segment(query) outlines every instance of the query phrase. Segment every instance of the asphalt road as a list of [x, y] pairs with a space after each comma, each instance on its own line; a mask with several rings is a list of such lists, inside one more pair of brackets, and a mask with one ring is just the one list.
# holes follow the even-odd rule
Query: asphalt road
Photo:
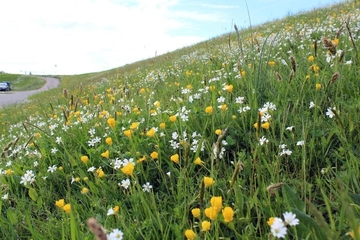
[[46, 84], [42, 87], [40, 89], [28, 91], [18, 91], [0, 92], [0, 108], [4, 106], [6, 106], [14, 104], [19, 103], [28, 99], [28, 96], [57, 87], [59, 84], [59, 80], [55, 78], [48, 77], [44, 77], [45, 81], [46, 79]]

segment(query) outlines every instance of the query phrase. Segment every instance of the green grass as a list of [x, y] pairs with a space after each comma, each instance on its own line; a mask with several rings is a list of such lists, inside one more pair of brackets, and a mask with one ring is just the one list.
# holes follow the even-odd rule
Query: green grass
[[[289, 17], [285, 19], [246, 29], [227, 35], [161, 56], [103, 72], [61, 77], [60, 87], [34, 96], [32, 102], [1, 110], [1, 163], [0, 237], [6, 239], [94, 239], [86, 223], [88, 218], [95, 218], [110, 234], [117, 229], [122, 231], [125, 239], [191, 239], [194, 234], [196, 239], [275, 239], [274, 229], [286, 230], [285, 239], [350, 239], [349, 232], [355, 230], [355, 239], [360, 224], [359, 133], [357, 126], [360, 121], [358, 110], [360, 105], [358, 77], [359, 71], [359, 4], [351, 2]], [[284, 212], [292, 212], [300, 222], [294, 226], [284, 226]], [[324, 37], [333, 41], [334, 49], [324, 48]], [[343, 27], [344, 20], [349, 20], [349, 28]], [[351, 42], [350, 32], [355, 39]]]
[[13, 74], [2, 73], [1, 75], [0, 73], [0, 82], [10, 82], [12, 90], [15, 91], [24, 91], [35, 90], [40, 88], [44, 85], [46, 81], [42, 78], [38, 76], [29, 75]]

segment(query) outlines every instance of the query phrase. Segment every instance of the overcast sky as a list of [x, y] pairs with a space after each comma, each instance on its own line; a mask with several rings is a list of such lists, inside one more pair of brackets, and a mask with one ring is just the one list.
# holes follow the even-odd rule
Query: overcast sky
[[[234, 23], [244, 28], [249, 26], [249, 18], [245, 0], [97, 0], [1, 0], [0, 5], [0, 71], [12, 73], [55, 74], [78, 74], [106, 70], [151, 57], [218, 36], [231, 31]], [[300, 12], [340, 2], [342, 0], [247, 0], [251, 20], [252, 24], [257, 24]]]

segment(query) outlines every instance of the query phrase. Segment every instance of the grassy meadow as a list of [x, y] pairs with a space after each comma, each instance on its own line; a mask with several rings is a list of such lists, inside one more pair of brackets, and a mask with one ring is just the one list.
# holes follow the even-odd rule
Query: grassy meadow
[[237, 29], [233, 32], [196, 45], [157, 57], [103, 72], [61, 77], [60, 87], [32, 96], [32, 102], [0, 109], [0, 147], [1, 151], [0, 172], [0, 239], [218, 239], [360, 239], [360, 150], [359, 146], [360, 100], [359, 68], [360, 60], [360, 3], [352, 1], [244, 29]]
[[10, 82], [12, 90], [15, 91], [35, 90], [40, 88], [45, 84], [45, 80], [39, 77], [40, 76], [28, 75], [14, 74], [0, 73], [0, 82]]

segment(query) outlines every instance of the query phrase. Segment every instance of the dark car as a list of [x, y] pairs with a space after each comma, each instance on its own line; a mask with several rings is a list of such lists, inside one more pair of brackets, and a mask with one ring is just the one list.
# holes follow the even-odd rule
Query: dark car
[[0, 91], [11, 91], [11, 89], [10, 84], [9, 84], [6, 82], [0, 82]]

